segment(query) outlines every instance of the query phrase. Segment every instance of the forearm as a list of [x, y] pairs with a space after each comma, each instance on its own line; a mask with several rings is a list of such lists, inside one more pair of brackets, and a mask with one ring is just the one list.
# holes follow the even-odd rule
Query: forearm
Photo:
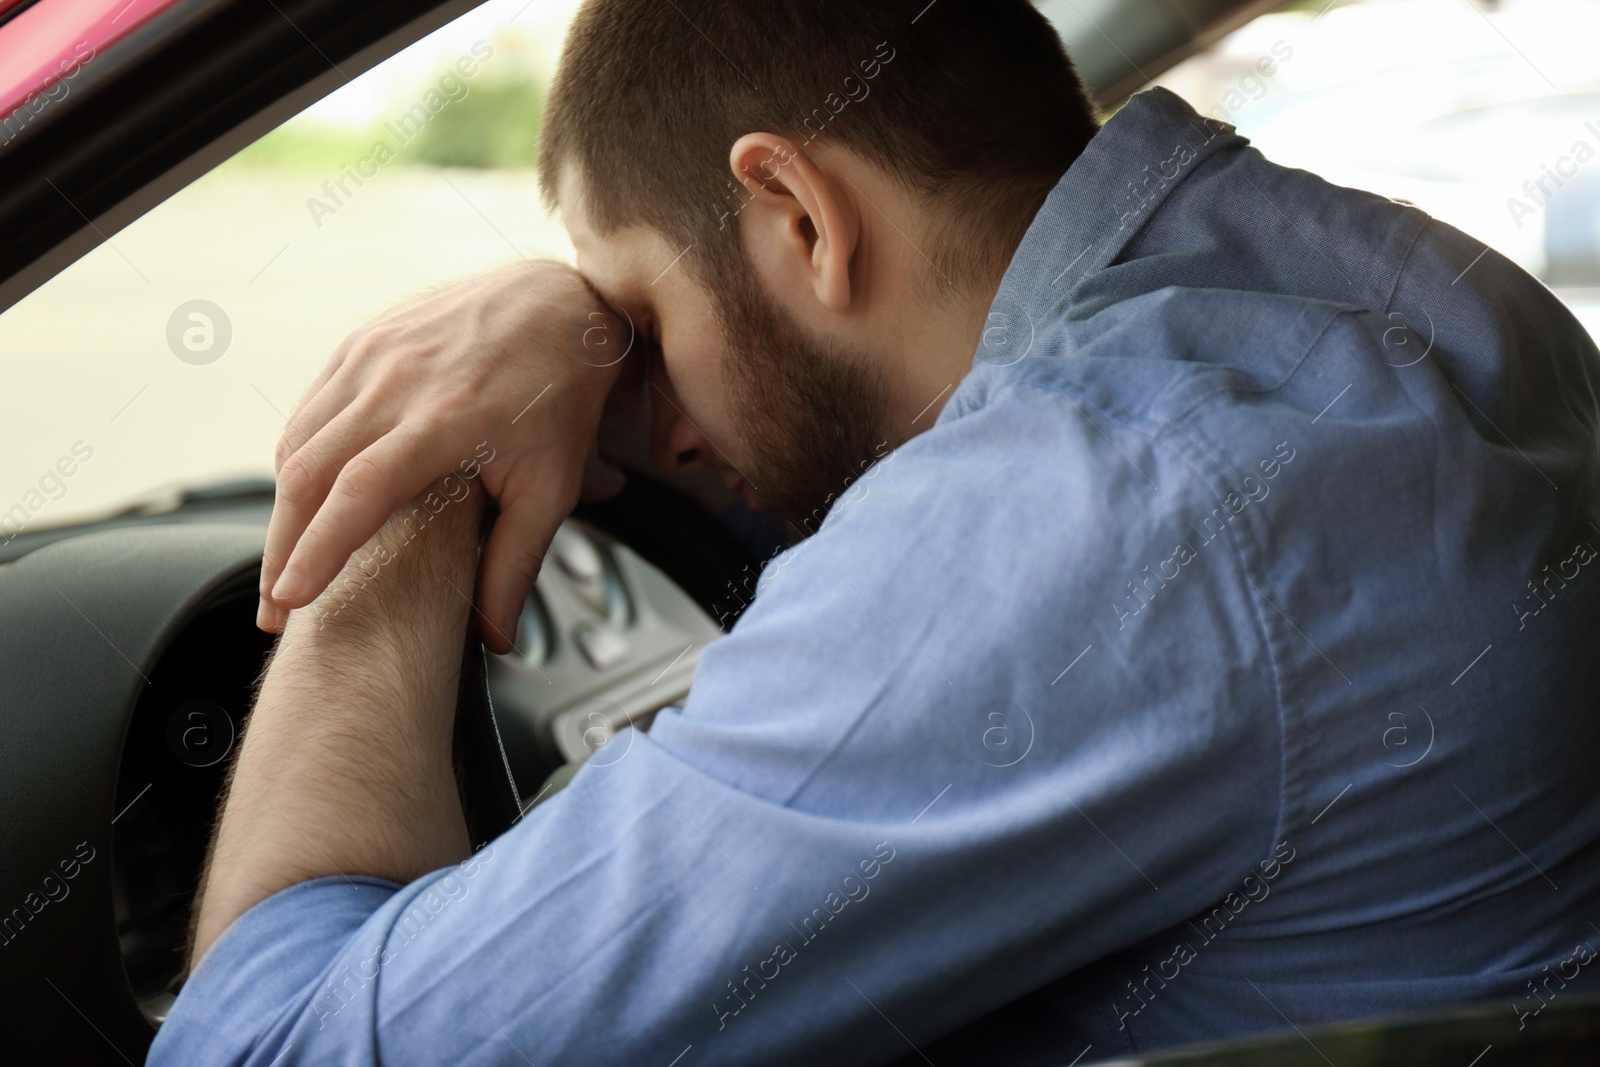
[[233, 772], [199, 896], [191, 948], [192, 966], [238, 915], [277, 891], [322, 876], [372, 875], [403, 882], [469, 855], [469, 842], [453, 771], [452, 740], [459, 672], [473, 580], [480, 493], [446, 502], [419, 532], [392, 519], [318, 602], [291, 614], [263, 681]]

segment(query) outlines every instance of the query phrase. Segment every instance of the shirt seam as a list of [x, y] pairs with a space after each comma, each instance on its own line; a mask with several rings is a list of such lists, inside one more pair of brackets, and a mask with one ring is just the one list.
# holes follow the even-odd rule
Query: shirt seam
[[[1278, 783], [1273, 833], [1261, 855], [1270, 855], [1275, 843], [1286, 838], [1291, 810], [1289, 792], [1290, 770], [1289, 757], [1290, 741], [1282, 685], [1283, 673], [1260, 605], [1251, 590], [1241, 589], [1252, 610], [1253, 629], [1267, 658], [1278, 736]], [[1050, 388], [1076, 405], [1080, 402], [1126, 430], [1147, 438], [1153, 446], [1162, 447], [1200, 479], [1211, 493], [1223, 481], [1218, 470], [1197, 470], [1195, 459], [1166, 439], [1170, 435], [1183, 435], [1210, 465], [1218, 463], [1192, 434], [1173, 420], [1164, 421], [1154, 433], [1129, 423], [1139, 417], [1130, 412], [1111, 410], [1081, 395], [1075, 398], [1066, 393], [1064, 383], [1056, 383], [1051, 387], [1031, 378], [1007, 383], [993, 394], [991, 402], [1000, 400], [1007, 392], [1026, 387], [1039, 391]], [[1340, 310], [1329, 317], [1280, 386], [1288, 381], [1304, 362], [1332, 322], [1344, 311]], [[1249, 584], [1249, 568], [1236, 543], [1230, 542], [1230, 549], [1241, 576]], [[1198, 400], [1183, 411], [1185, 416], [1195, 409]], [[1219, 390], [1208, 393], [1207, 397], [1231, 390]]]
[[[1325, 319], [1307, 340], [1302, 351], [1275, 382], [1259, 388], [1254, 388], [1237, 384], [1221, 384], [1210, 390], [1193, 397], [1185, 407], [1156, 423], [1163, 429], [1176, 425], [1195, 412], [1203, 403], [1220, 394], [1231, 393], [1244, 393], [1257, 396], [1264, 396], [1281, 389], [1292, 381], [1321, 342], [1331, 326], [1341, 316], [1361, 310], [1352, 305], [1330, 303], [1320, 309], [1327, 312]], [[1308, 302], [1286, 332], [1293, 332], [1319, 305]], [[1169, 391], [1170, 387], [1157, 396], [1157, 400]]]
[[1434, 220], [1423, 212], [1413, 208], [1402, 213], [1402, 219], [1416, 224], [1403, 252], [1400, 256], [1394, 278], [1385, 294], [1383, 313], [1393, 307], [1394, 295], [1399, 286], [1416, 245], [1423, 233]]
[[[1248, 588], [1239, 590], [1251, 607], [1255, 630], [1267, 656], [1278, 734], [1278, 774], [1277, 807], [1272, 835], [1261, 855], [1271, 855], [1276, 842], [1286, 840], [1292, 813], [1301, 807], [1301, 798], [1293, 794], [1303, 792], [1304, 783], [1300, 781], [1299, 745], [1292, 742], [1288, 711], [1284, 698], [1284, 669], [1267, 627], [1267, 620], [1260, 601], [1264, 598], [1250, 576], [1251, 568], [1240, 543], [1245, 538], [1243, 534], [1238, 538], [1229, 538], [1229, 549]], [[1170, 432], [1182, 436], [1204, 460], [1205, 470], [1194, 470], [1210, 491], [1223, 482], [1220, 460], [1187, 428], [1173, 425]], [[1255, 520], [1253, 516], [1242, 527], [1249, 538], [1252, 555], [1258, 557], [1263, 553], [1253, 527]], [[1196, 463], [1180, 449], [1172, 449], [1182, 462], [1194, 469]], [[1229, 532], [1241, 528], [1230, 523]], [[1296, 757], [1291, 761], [1291, 747]]]
[[[1230, 383], [1221, 384], [1188, 399], [1182, 408], [1167, 414], [1155, 413], [1161, 401], [1193, 379], [1177, 375], [1151, 395], [1141, 411], [1135, 411], [1120, 402], [1113, 405], [1090, 399], [1081, 387], [1082, 382], [1044, 381], [1030, 377], [1021, 377], [991, 386], [988, 396], [976, 403], [967, 397], [963, 406], [952, 414], [952, 421], [970, 415], [1004, 399], [1009, 393], [1026, 386], [1045, 393], [1057, 392], [1080, 405], [1091, 407], [1131, 431], [1153, 440], [1168, 428], [1186, 419], [1207, 401], [1220, 394], [1241, 393], [1260, 397], [1282, 388], [1292, 381], [1322, 341], [1330, 327], [1343, 315], [1358, 314], [1368, 310], [1352, 304], [1308, 299], [1284, 333], [1290, 334], [1316, 312], [1325, 312], [1325, 319], [1305, 341], [1303, 349], [1277, 380], [1259, 387]], [[1069, 397], [1064, 391], [1070, 384], [1080, 385]], [[1091, 359], [1100, 358], [1075, 355], [1069, 359]], [[1207, 364], [1223, 370], [1223, 364]]]

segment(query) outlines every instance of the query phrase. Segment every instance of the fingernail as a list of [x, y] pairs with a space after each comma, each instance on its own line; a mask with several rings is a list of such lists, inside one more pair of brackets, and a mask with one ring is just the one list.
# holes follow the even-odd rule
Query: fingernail
[[294, 599], [300, 592], [302, 585], [302, 579], [295, 570], [286, 568], [280, 576], [272, 591], [272, 597], [275, 601], [282, 602]]
[[261, 598], [258, 602], [258, 610], [256, 618], [256, 625], [259, 630], [270, 632], [277, 613], [269, 605], [265, 598]]

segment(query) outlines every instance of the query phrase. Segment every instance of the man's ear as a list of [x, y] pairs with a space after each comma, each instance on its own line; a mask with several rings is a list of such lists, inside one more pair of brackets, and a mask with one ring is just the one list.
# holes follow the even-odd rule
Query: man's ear
[[740, 231], [755, 264], [777, 272], [781, 282], [810, 285], [818, 301], [835, 312], [849, 307], [853, 295], [850, 268], [860, 237], [859, 217], [854, 204], [812, 158], [786, 138], [770, 133], [750, 133], [738, 138], [729, 155], [730, 168], [750, 198], [743, 209]]

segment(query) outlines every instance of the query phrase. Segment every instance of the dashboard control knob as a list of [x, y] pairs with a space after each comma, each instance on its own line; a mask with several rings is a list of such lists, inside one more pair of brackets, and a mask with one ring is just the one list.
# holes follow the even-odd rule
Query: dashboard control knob
[[563, 530], [554, 538], [553, 551], [559, 566], [575, 580], [586, 585], [597, 584], [603, 580], [605, 572], [604, 561], [597, 546], [585, 536]]
[[584, 624], [573, 631], [573, 639], [593, 668], [598, 671], [603, 671], [627, 659], [631, 649], [630, 643], [624, 636], [608, 625]]

